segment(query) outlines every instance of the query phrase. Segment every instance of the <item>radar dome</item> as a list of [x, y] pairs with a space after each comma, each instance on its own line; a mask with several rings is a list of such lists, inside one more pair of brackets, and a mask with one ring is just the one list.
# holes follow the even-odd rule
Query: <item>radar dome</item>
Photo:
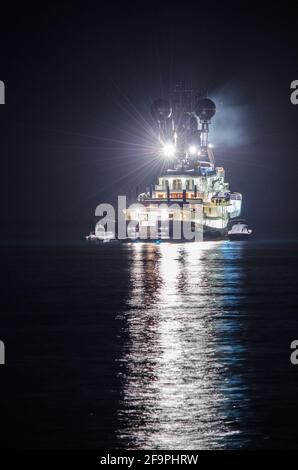
[[215, 115], [216, 111], [216, 106], [214, 102], [211, 99], [207, 98], [203, 98], [198, 101], [196, 107], [196, 113], [200, 120], [203, 121], [208, 121]]

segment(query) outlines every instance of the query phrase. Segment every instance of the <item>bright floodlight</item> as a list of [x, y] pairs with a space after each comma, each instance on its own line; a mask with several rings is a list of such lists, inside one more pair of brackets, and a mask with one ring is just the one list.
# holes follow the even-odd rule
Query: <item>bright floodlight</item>
[[189, 148], [189, 152], [191, 155], [195, 155], [197, 152], [197, 147], [195, 145], [191, 145]]
[[214, 145], [210, 143], [208, 145], [209, 148], [214, 148]]
[[174, 156], [175, 154], [175, 147], [171, 142], [164, 144], [163, 149], [163, 153], [166, 157], [170, 158]]

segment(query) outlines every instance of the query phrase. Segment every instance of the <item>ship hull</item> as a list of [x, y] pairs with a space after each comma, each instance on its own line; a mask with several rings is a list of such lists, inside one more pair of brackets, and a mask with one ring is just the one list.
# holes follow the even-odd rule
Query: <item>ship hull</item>
[[[202, 227], [196, 228], [196, 223], [191, 223], [191, 229], [194, 234], [192, 238], [186, 237], [188, 236], [183, 236], [183, 228], [181, 224], [181, 236], [177, 238], [173, 236], [174, 231], [173, 229], [173, 225], [170, 220], [169, 225], [169, 229], [167, 233], [161, 234], [157, 229], [156, 231], [152, 230], [150, 232], [150, 227], [146, 227], [146, 230], [142, 230], [142, 232], [137, 231], [133, 236], [129, 236], [123, 241], [128, 242], [156, 242], [181, 243], [188, 243], [198, 241], [211, 241], [222, 240], [227, 239], [227, 228], [220, 229], [214, 228], [209, 227], [204, 225], [202, 231]], [[195, 237], [195, 230], [199, 230]]]
[[242, 241], [249, 240], [250, 238], [250, 234], [229, 234], [228, 237], [230, 241]]
[[209, 226], [204, 226], [203, 233], [203, 239], [204, 241], [219, 240], [227, 239], [227, 228], [219, 229], [213, 228], [207, 227]]

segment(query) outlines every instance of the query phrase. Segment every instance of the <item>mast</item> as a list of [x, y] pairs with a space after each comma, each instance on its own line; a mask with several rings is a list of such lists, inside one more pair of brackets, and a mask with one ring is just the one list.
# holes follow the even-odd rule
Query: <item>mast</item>
[[187, 89], [183, 86], [176, 86], [174, 91], [170, 95], [170, 100], [159, 99], [155, 100], [151, 107], [151, 113], [157, 125], [158, 131], [158, 139], [162, 146], [162, 153], [176, 166], [187, 167], [195, 167], [200, 166], [200, 162], [208, 160], [213, 167], [215, 163], [212, 149], [209, 143], [209, 124], [216, 111], [216, 105], [210, 98], [201, 98], [191, 90]]

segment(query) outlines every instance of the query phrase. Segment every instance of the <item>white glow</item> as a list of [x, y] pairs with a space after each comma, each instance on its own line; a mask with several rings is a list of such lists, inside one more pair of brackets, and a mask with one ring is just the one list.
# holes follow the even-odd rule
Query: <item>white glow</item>
[[170, 158], [174, 156], [175, 154], [175, 147], [170, 141], [169, 143], [165, 143], [163, 147], [163, 153], [166, 157]]
[[198, 151], [196, 146], [195, 145], [191, 145], [189, 148], [189, 152], [191, 155], [195, 155], [197, 152]]
[[209, 148], [214, 148], [214, 145], [210, 143], [208, 145]]

